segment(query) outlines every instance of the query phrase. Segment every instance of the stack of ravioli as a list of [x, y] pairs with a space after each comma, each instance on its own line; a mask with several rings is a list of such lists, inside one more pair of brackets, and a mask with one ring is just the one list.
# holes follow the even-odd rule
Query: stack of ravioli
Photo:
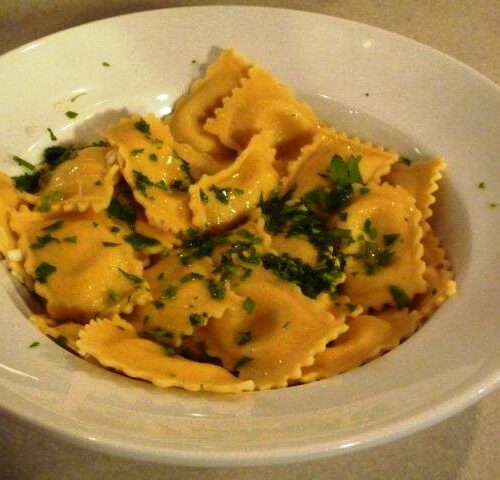
[[123, 119], [103, 133], [100, 143], [81, 149], [54, 147], [46, 151], [46, 161], [34, 171], [12, 178], [0, 175], [0, 250], [13, 274], [40, 298], [45, 313], [31, 316], [31, 320], [45, 334], [72, 351], [107, 368], [165, 387], [180, 387], [191, 391], [237, 392], [285, 387], [329, 377], [357, 367], [392, 349], [413, 334], [456, 289], [450, 265], [430, 224], [435, 191], [445, 165], [441, 157], [409, 162], [394, 152], [337, 132], [261, 67], [251, 64], [232, 50], [225, 50], [177, 103], [167, 118], [135, 115]]

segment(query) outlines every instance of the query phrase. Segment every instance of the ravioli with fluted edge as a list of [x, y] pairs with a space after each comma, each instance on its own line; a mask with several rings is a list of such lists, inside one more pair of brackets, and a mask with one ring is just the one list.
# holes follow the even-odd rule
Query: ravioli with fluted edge
[[[412, 336], [457, 290], [453, 272], [431, 216], [446, 162], [442, 157], [409, 161], [394, 150], [345, 134], [318, 117], [311, 107], [265, 70], [232, 50], [224, 50], [190, 86], [165, 118], [139, 113], [128, 115], [106, 129], [95, 143], [79, 149], [68, 144], [48, 146], [38, 164], [13, 155], [20, 170], [13, 178], [0, 172], [0, 252], [16, 280], [23, 283], [40, 305], [30, 319], [40, 332], [72, 353], [102, 367], [162, 387], [236, 394], [250, 391], [289, 387], [338, 375], [378, 358]], [[46, 348], [36, 340], [29, 348]]]

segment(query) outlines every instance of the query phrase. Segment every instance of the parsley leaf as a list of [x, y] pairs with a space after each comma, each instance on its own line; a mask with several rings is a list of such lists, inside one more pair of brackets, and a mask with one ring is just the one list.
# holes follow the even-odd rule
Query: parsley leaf
[[250, 341], [251, 341], [252, 337], [252, 335], [251, 331], [246, 331], [242, 332], [239, 332], [238, 335], [236, 342], [236, 344], [240, 346], [244, 345]]
[[12, 177], [12, 180], [16, 189], [22, 192], [25, 192], [33, 194], [37, 193], [39, 189], [39, 184], [41, 173], [37, 171], [31, 174], [26, 173], [22, 175]]
[[13, 158], [14, 162], [18, 164], [20, 166], [24, 168], [29, 171], [33, 172], [35, 170], [35, 166], [23, 159], [18, 156], [14, 155]]
[[60, 219], [51, 224], [47, 226], [42, 228], [43, 231], [52, 232], [57, 230], [61, 228], [64, 223], [64, 219]]
[[395, 302], [398, 309], [401, 309], [405, 307], [409, 302], [409, 298], [405, 290], [398, 286], [394, 285], [389, 285], [390, 292]]
[[245, 310], [248, 314], [250, 314], [254, 311], [256, 304], [256, 302], [250, 297], [246, 297], [246, 299], [244, 300], [242, 305]]
[[239, 358], [235, 363], [232, 370], [235, 371], [237, 371], [247, 364], [253, 360], [253, 358], [248, 356], [243, 356]]
[[51, 170], [55, 169], [58, 165], [76, 156], [76, 152], [73, 147], [56, 146], [52, 146], [45, 149], [43, 154], [44, 160]]
[[149, 247], [151, 247], [161, 244], [157, 239], [145, 236], [135, 232], [124, 237], [124, 240], [132, 246], [134, 250], [139, 251]]
[[137, 285], [143, 282], [143, 279], [135, 275], [125, 271], [118, 267], [118, 269], [122, 275], [132, 282], [133, 283]]
[[351, 185], [355, 183], [363, 183], [362, 177], [359, 170], [359, 163], [361, 159], [361, 156], [355, 156], [351, 155], [345, 162], [340, 155], [334, 155], [331, 161], [328, 175], [331, 181], [335, 184], [344, 186]]
[[137, 217], [135, 210], [132, 205], [123, 203], [121, 203], [117, 197], [113, 197], [110, 204], [106, 210], [109, 217], [118, 219], [126, 222], [132, 230], [134, 230]]
[[202, 313], [193, 313], [189, 315], [189, 320], [192, 326], [205, 326], [208, 320], [208, 314], [204, 312]]
[[35, 278], [37, 282], [42, 283], [46, 283], [47, 281], [47, 277], [58, 270], [57, 269], [54, 265], [46, 262], [41, 262], [43, 263], [39, 264], [35, 271]]
[[142, 118], [140, 120], [134, 123], [134, 128], [140, 132], [147, 136], [151, 135], [150, 125]]

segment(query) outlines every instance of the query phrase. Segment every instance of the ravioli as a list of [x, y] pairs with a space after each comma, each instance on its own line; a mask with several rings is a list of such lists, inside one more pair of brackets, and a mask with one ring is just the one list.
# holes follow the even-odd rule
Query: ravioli
[[300, 198], [307, 192], [316, 188], [328, 187], [330, 183], [326, 177], [330, 166], [331, 159], [336, 155], [340, 156], [344, 161], [352, 157], [359, 157], [359, 169], [363, 183], [380, 183], [382, 176], [388, 174], [393, 164], [398, 161], [399, 156], [397, 152], [384, 149], [380, 146], [376, 146], [369, 142], [362, 143], [358, 138], [350, 138], [345, 134], [340, 134], [331, 128], [323, 128], [314, 137], [312, 143], [303, 149], [298, 160], [288, 165], [288, 175], [285, 181], [285, 185], [288, 190], [293, 188], [293, 198]]
[[417, 294], [425, 291], [427, 285], [424, 278], [425, 264], [422, 260], [423, 250], [421, 243], [422, 229], [420, 225], [421, 215], [415, 204], [415, 198], [401, 187], [387, 184], [378, 185], [370, 184], [368, 193], [359, 193], [353, 202], [345, 210], [346, 220], [338, 222], [338, 227], [349, 230], [354, 242], [343, 251], [346, 258], [344, 293], [355, 303], [362, 305], [366, 309], [371, 308], [380, 309], [385, 305], [396, 306], [399, 300], [395, 297], [399, 291], [403, 298], [411, 299]]
[[173, 112], [166, 120], [171, 129], [174, 136], [177, 141], [191, 144], [197, 151], [208, 153], [217, 159], [231, 156], [230, 151], [221, 144], [217, 137], [202, 127], [205, 122], [222, 103], [223, 98], [231, 94], [232, 90], [240, 84], [242, 78], [246, 77], [249, 65], [242, 57], [232, 50], [223, 50], [217, 60], [209, 66], [204, 76], [193, 83], [188, 93], [177, 101]]
[[256, 208], [261, 198], [266, 197], [277, 185], [279, 176], [272, 164], [275, 156], [275, 151], [270, 142], [270, 135], [265, 132], [254, 136], [246, 148], [232, 165], [212, 176], [206, 176], [189, 188], [191, 199], [189, 204], [193, 212], [193, 224], [198, 227], [205, 228], [217, 228], [230, 225], [236, 221], [249, 214], [251, 210]]
[[134, 116], [122, 119], [119, 123], [111, 128], [104, 136], [110, 143], [118, 149], [119, 160], [123, 175], [133, 192], [135, 200], [144, 207], [146, 216], [151, 224], [163, 230], [176, 233], [189, 227], [191, 216], [188, 204], [189, 200], [187, 189], [194, 182], [191, 176], [189, 163], [178, 155], [173, 146], [173, 139], [168, 127], [162, 124], [160, 120], [152, 115], [146, 117]]
[[34, 289], [46, 302], [47, 313], [55, 320], [85, 322], [97, 315], [118, 312], [130, 313], [134, 305], [143, 303], [150, 298], [149, 287], [142, 277], [143, 268], [141, 262], [134, 257], [132, 247], [127, 243], [122, 242], [109, 228], [108, 218], [103, 214], [84, 214], [72, 213], [47, 216], [38, 212], [22, 211], [12, 215], [11, 226], [13, 230], [19, 237], [19, 247], [25, 258], [24, 266], [26, 273], [34, 279]]
[[348, 318], [346, 322], [349, 328], [346, 332], [342, 333], [326, 350], [317, 356], [313, 365], [304, 369], [301, 381], [308, 382], [332, 376], [348, 371], [365, 363], [396, 347], [403, 340], [412, 334], [418, 327], [421, 316], [418, 312], [405, 310], [391, 310], [377, 316], [369, 315], [363, 315]]
[[214, 118], [208, 118], [205, 124], [205, 130], [215, 135], [229, 148], [241, 151], [245, 149], [254, 135], [266, 131], [272, 132], [273, 142], [277, 149], [277, 168], [282, 172], [288, 160], [293, 160], [298, 156], [301, 147], [309, 143], [320, 126], [324, 124], [314, 113], [308, 105], [296, 99], [292, 91], [281, 84], [263, 69], [253, 66], [248, 72], [248, 78], [241, 79], [241, 86], [233, 90], [230, 96], [225, 98], [222, 107], [215, 110]]
[[179, 356], [171, 356], [159, 345], [147, 339], [139, 337], [133, 326], [124, 320], [116, 317], [112, 319], [99, 319], [93, 320], [83, 329], [77, 342], [78, 351], [83, 356], [90, 356], [96, 359], [102, 366], [123, 372], [130, 377], [146, 380], [162, 388], [171, 387], [179, 387], [192, 391], [209, 391], [223, 393], [236, 393], [253, 390], [253, 382], [240, 380], [221, 367], [215, 365], [191, 361]]
[[208, 354], [220, 358], [226, 369], [238, 372], [239, 378], [253, 381], [257, 390], [285, 387], [289, 381], [301, 378], [301, 368], [312, 364], [314, 355], [324, 350], [327, 344], [347, 329], [344, 323], [338, 320], [312, 300], [302, 295], [298, 287], [293, 287], [262, 268], [256, 268], [249, 277], [236, 288], [235, 292], [245, 299], [234, 309], [228, 310], [222, 318], [210, 320], [205, 330], [205, 340]]
[[229, 286], [226, 282], [220, 282], [212, 276], [213, 263], [207, 258], [202, 259], [188, 266], [183, 264], [179, 256], [173, 253], [162, 259], [144, 272], [144, 278], [151, 287], [152, 301], [135, 309], [131, 317], [137, 326], [142, 322], [142, 331], [150, 337], [160, 339], [162, 343], [173, 346], [179, 346], [183, 338], [191, 335], [196, 327], [205, 325], [211, 317], [220, 318], [228, 308], [240, 298], [230, 291]]
[[43, 175], [43, 186], [38, 194], [32, 198], [36, 199], [37, 210], [43, 211], [60, 212], [83, 211], [91, 210], [97, 213], [102, 211], [108, 207], [113, 194], [114, 186], [119, 178], [119, 167], [116, 161], [116, 154], [112, 149], [105, 147], [88, 147], [74, 152], [74, 157], [64, 161]]

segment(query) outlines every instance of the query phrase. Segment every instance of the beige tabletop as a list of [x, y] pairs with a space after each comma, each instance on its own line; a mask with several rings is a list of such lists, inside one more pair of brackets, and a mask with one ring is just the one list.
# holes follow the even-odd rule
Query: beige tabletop
[[[163, 466], [133, 461], [88, 451], [61, 441], [10, 418], [0, 416], [0, 479], [59, 479], [118, 479], [122, 480], [141, 479], [153, 480], [158, 479], [180, 480], [203, 479], [217, 480], [228, 479], [274, 480], [313, 479], [390, 479], [413, 480], [467, 479], [500, 480], [500, 392], [496, 391], [461, 413], [435, 426], [401, 440], [364, 451], [308, 463], [253, 468], [209, 469]], [[312, 0], [238, 1], [98, 0], [0, 0], [0, 54], [44, 35], [90, 21], [125, 13], [155, 8], [192, 5], [229, 4], [264, 5], [312, 11], [350, 19], [376, 26], [410, 37], [455, 57], [500, 84], [500, 0]]]

